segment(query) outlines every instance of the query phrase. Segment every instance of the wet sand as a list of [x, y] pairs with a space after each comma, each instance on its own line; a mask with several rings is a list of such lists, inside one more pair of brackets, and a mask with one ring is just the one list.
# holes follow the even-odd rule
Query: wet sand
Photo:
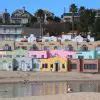
[[89, 74], [85, 73], [84, 75], [84, 73], [70, 72], [63, 73], [59, 72], [55, 73], [57, 72], [19, 72], [5, 71], [0, 71], [0, 83], [12, 83], [28, 81], [30, 82], [39, 81], [60, 81], [75, 80], [100, 80], [100, 74]]
[[83, 92], [85, 93], [70, 93], [66, 94], [54, 95], [40, 96], [27, 97], [17, 98], [1, 98], [0, 100], [100, 100], [100, 94], [98, 93], [89, 93]]
[[[60, 81], [75, 80], [100, 80], [100, 74], [87, 74], [81, 73], [71, 72], [61, 73], [51, 72], [53, 73], [47, 72], [17, 72], [7, 71], [9, 72], [5, 71], [0, 71], [0, 83], [12, 83], [23, 82], [27, 81], [31, 82], [38, 81]], [[39, 96], [28, 97], [24, 97], [18, 98], [20, 97], [14, 98], [0, 98], [0, 100], [100, 100], [100, 93], [94, 93], [88, 92], [90, 93], [84, 92], [85, 93], [81, 92], [79, 93], [70, 93], [55, 95]]]

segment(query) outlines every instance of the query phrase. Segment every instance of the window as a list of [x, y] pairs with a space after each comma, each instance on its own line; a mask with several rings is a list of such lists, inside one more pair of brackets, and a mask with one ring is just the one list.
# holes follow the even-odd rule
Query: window
[[12, 55], [3, 55], [3, 57], [10, 58], [12, 58]]
[[59, 48], [56, 46], [54, 46], [54, 49], [57, 50]]
[[33, 54], [33, 58], [36, 58], [38, 56], [34, 55]]
[[84, 56], [78, 56], [78, 59], [84, 59]]
[[96, 48], [96, 51], [99, 51], [100, 50], [100, 46], [99, 44]]
[[25, 57], [25, 55], [22, 55], [22, 57]]
[[7, 55], [8, 58], [12, 58], [12, 55]]
[[65, 69], [65, 64], [62, 64], [62, 68]]
[[73, 64], [75, 63], [71, 64], [70, 65], [71, 69], [77, 69], [77, 64]]
[[50, 68], [53, 68], [53, 64], [51, 64]]
[[16, 57], [20, 57], [20, 55], [16, 55]]
[[3, 50], [7, 51], [11, 51], [11, 46], [10, 46], [7, 44], [5, 44], [3, 48]]
[[68, 45], [66, 49], [69, 51], [73, 51], [73, 46], [72, 45]]
[[68, 55], [68, 58], [72, 58], [72, 55]]
[[48, 68], [48, 64], [42, 64], [42, 68]]
[[97, 69], [97, 64], [84, 64], [84, 69], [91, 69], [89, 70]]
[[42, 55], [41, 58], [44, 58], [44, 55]]
[[49, 50], [49, 47], [48, 46], [44, 46], [44, 50]]
[[6, 28], [5, 27], [3, 31], [4, 31], [5, 34], [6, 32]]

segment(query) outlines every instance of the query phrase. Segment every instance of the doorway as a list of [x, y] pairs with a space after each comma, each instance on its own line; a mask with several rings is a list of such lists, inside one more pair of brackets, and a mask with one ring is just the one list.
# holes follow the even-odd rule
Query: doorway
[[55, 71], [58, 72], [60, 68], [58, 67], [60, 67], [59, 64], [60, 63], [55, 63]]

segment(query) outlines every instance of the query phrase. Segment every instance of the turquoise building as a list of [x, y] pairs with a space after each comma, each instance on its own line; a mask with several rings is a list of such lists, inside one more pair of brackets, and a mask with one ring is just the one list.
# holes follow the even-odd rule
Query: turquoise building
[[80, 51], [76, 52], [75, 58], [78, 59], [96, 59], [96, 51], [95, 50], [93, 51]]
[[96, 58], [99, 59], [100, 59], [100, 51], [96, 51]]

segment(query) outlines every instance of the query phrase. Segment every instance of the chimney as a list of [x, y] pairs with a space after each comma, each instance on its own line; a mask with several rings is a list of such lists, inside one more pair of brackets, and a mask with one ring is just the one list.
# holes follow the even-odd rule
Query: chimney
[[7, 13], [7, 9], [5, 9], [5, 13]]
[[23, 14], [25, 11], [25, 5], [23, 8]]

